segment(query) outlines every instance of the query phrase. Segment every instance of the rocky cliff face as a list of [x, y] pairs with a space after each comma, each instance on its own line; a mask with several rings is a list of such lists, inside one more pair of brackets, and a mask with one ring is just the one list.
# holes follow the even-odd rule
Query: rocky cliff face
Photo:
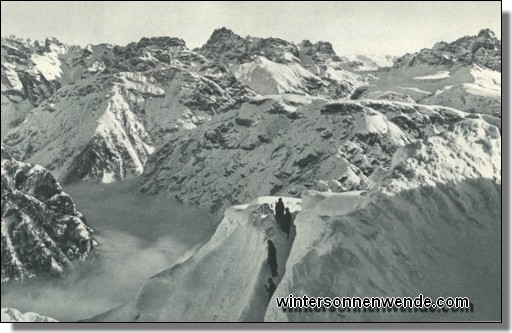
[[88, 227], [82, 214], [78, 212], [72, 200], [62, 189], [50, 172], [40, 166], [16, 161], [2, 147], [1, 166], [1, 195], [2, 199], [1, 210], [1, 282], [47, 275], [58, 275], [63, 272], [66, 265], [71, 261], [85, 259], [94, 247], [93, 231]]

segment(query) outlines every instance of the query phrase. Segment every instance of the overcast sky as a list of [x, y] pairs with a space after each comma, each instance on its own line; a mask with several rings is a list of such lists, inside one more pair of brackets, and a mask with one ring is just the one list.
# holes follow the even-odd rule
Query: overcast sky
[[369, 53], [400, 55], [428, 47], [441, 40], [452, 41], [464, 35], [476, 35], [480, 29], [490, 28], [501, 38], [501, 10], [500, 1], [430, 2], [218, 2], [82, 2], [25, 2], [1, 1], [1, 36], [15, 35], [19, 37], [42, 40], [46, 37], [51, 36], [69, 44], [84, 44], [106, 42], [124, 45], [146, 36], [170, 36], [182, 38], [192, 48], [204, 44], [215, 28], [228, 27], [241, 36], [276, 37], [295, 42], [305, 39], [315, 42], [320, 40], [331, 42], [338, 54]]

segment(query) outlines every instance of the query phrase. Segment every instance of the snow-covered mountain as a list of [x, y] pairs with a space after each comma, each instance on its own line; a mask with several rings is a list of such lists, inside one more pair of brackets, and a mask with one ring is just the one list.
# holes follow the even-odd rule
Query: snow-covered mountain
[[[462, 50], [478, 47], [474, 58], [482, 60], [482, 51], [501, 45], [490, 32], [482, 32], [476, 37], [465, 37], [445, 47], [458, 55], [450, 57], [452, 66], [445, 72], [444, 62], [426, 65], [419, 61], [408, 62], [398, 59], [395, 68], [364, 76], [345, 70], [347, 59], [336, 55], [330, 43], [322, 42], [312, 43], [306, 40], [297, 45], [277, 38], [240, 37], [227, 28], [216, 29], [204, 47], [190, 51], [182, 39], [166, 37], [145, 38], [124, 47], [105, 44], [84, 47], [64, 45], [53, 38], [43, 43], [29, 42], [13, 38], [2, 38], [2, 141], [17, 159], [42, 165], [50, 170], [62, 182], [86, 180], [109, 182], [137, 177], [144, 172], [146, 162], [151, 154], [175, 140], [176, 132], [184, 133], [214, 118], [225, 118], [225, 112], [241, 110], [239, 106], [258, 96], [292, 94], [329, 100], [347, 98], [411, 101], [449, 106], [470, 112], [491, 114], [500, 117], [501, 74], [475, 64], [491, 62], [475, 60], [471, 67], [459, 65]], [[375, 59], [379, 67], [391, 59]]]
[[[130, 303], [91, 319], [95, 321], [390, 321], [500, 320], [500, 246], [501, 138], [497, 128], [480, 119], [466, 119], [457, 122], [438, 134], [408, 144], [396, 151], [390, 167], [381, 169], [372, 175], [369, 191], [356, 191], [341, 193], [305, 191], [300, 199], [284, 198], [285, 205], [296, 215], [291, 239], [287, 239], [274, 220], [272, 210], [277, 197], [260, 197], [245, 205], [234, 206], [226, 210], [224, 218], [211, 240], [189, 259], [149, 279]], [[330, 312], [285, 312], [269, 299], [263, 287], [271, 273], [267, 263], [266, 240], [272, 240], [277, 247], [278, 271], [276, 296], [301, 295], [316, 296], [405, 296], [416, 297], [419, 293], [434, 298], [441, 296], [466, 296], [474, 303], [474, 312]]]
[[453, 42], [449, 43], [442, 41], [435, 44], [432, 49], [423, 49], [419, 52], [411, 54], [407, 54], [396, 60], [395, 67], [412, 67], [423, 64], [432, 66], [439, 65], [445, 65], [449, 66], [461, 63], [468, 65], [475, 64], [482, 67], [486, 67], [496, 71], [501, 71], [501, 42], [491, 30], [487, 29], [483, 29], [475, 36], [465, 36]]
[[72, 200], [62, 189], [50, 172], [38, 165], [20, 162], [12, 158], [2, 147], [1, 166], [1, 281], [18, 280], [35, 276], [52, 275], [58, 275], [63, 272], [65, 267], [69, 262], [86, 258], [96, 244], [93, 238], [93, 231], [88, 227], [82, 214], [78, 212]]
[[190, 51], [182, 39], [166, 37], [145, 38], [124, 47], [104, 44], [81, 47], [64, 45], [54, 39], [47, 39], [44, 45], [12, 38], [2, 38], [2, 141], [19, 160], [40, 164], [53, 172], [58, 179], [65, 182], [88, 180], [108, 182], [133, 178], [142, 174], [147, 157], [160, 147], [170, 141], [169, 137], [173, 132], [192, 129], [216, 115], [236, 108], [250, 97], [260, 94], [275, 94], [290, 93], [330, 98], [345, 98], [365, 82], [365, 78], [341, 69], [338, 59], [326, 43], [317, 43], [315, 49], [304, 56], [294, 44], [275, 38], [243, 38], [226, 29], [217, 29], [202, 48]]
[[27, 312], [23, 313], [16, 309], [10, 308], [1, 308], [1, 321], [5, 323], [6, 322], [56, 322], [58, 321], [50, 317], [42, 316], [33, 312]]
[[[62, 75], [53, 77], [61, 86], [54, 94], [36, 105], [27, 117], [5, 135], [3, 143], [10, 148], [14, 156], [21, 160], [41, 164], [53, 172], [59, 180], [72, 181], [84, 179], [99, 180], [106, 182], [126, 179], [140, 175], [148, 155], [165, 140], [168, 134], [181, 128], [193, 128], [197, 124], [207, 120], [215, 113], [234, 106], [244, 96], [251, 93], [224, 69], [205, 63], [204, 57], [186, 50], [183, 41], [173, 38], [145, 38], [140, 41], [124, 47], [105, 45], [89, 46], [83, 49], [67, 46], [62, 56], [57, 57]], [[24, 69], [21, 65], [13, 75], [23, 76], [26, 71], [35, 71], [47, 81], [45, 73], [38, 68]], [[17, 112], [13, 106], [2, 110], [6, 117], [17, 118], [12, 114]], [[53, 54], [40, 49], [41, 57], [51, 58]], [[15, 89], [26, 90], [21, 86], [16, 86], [7, 92]], [[10, 105], [19, 105], [18, 101], [9, 101]]]
[[451, 43], [439, 42], [430, 49], [425, 49], [413, 54], [408, 54], [396, 60], [393, 68], [383, 69], [373, 74], [378, 78], [359, 91], [358, 98], [370, 98], [372, 94], [392, 93], [407, 94], [418, 103], [453, 107], [467, 112], [485, 114], [501, 117], [501, 41], [497, 39], [492, 31], [485, 29], [475, 36], [465, 36]]

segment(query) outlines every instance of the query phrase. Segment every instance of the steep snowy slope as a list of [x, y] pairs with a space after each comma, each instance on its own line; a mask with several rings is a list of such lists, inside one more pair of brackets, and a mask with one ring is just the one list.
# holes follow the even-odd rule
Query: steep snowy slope
[[[277, 284], [284, 273], [284, 267], [292, 242], [278, 227], [273, 215], [273, 206], [278, 197], [260, 197], [248, 204], [232, 207], [226, 210], [224, 218], [208, 243], [189, 259], [159, 274], [148, 280], [131, 303], [95, 317], [91, 321], [139, 321], [143, 322], [154, 321], [262, 321], [269, 300], [264, 286], [271, 274], [267, 261], [267, 240], [272, 240], [277, 250], [278, 270], [279, 275], [275, 280]], [[284, 198], [283, 201], [293, 214], [300, 210], [300, 199]]]
[[[152, 142], [139, 117], [133, 113], [128, 101], [137, 97], [121, 84], [113, 83], [105, 77], [99, 80], [85, 80], [69, 88], [63, 88], [59, 91], [64, 98], [52, 99], [42, 104], [31, 113], [20, 126], [12, 129], [4, 140], [4, 144], [9, 147], [16, 158], [43, 165], [53, 172], [59, 180], [87, 179], [100, 180], [107, 182], [124, 179], [141, 173], [147, 156], [154, 150]], [[100, 90], [100, 83], [105, 88]], [[160, 92], [155, 86], [155, 93]]]
[[391, 169], [375, 175], [375, 184], [371, 191], [361, 196], [356, 194], [334, 195], [309, 191], [303, 197], [303, 208], [296, 220], [297, 235], [286, 266], [286, 273], [276, 292], [277, 296], [299, 295], [322, 296], [416, 296], [420, 294], [431, 297], [466, 296], [474, 305], [474, 312], [362, 312], [345, 312], [295, 313], [285, 312], [270, 304], [264, 319], [270, 321], [397, 321], [412, 320], [429, 321], [500, 320], [500, 282], [501, 194], [501, 139], [497, 128], [480, 120], [464, 120], [437, 136], [413, 143], [396, 151]]
[[49, 317], [39, 315], [39, 314], [32, 312], [21, 313], [21, 312], [15, 309], [11, 308], [1, 308], [1, 321], [4, 322], [58, 322], [54, 319]]
[[2, 264], [1, 275], [2, 282], [44, 275], [57, 275], [63, 272], [64, 268], [71, 260], [85, 259], [96, 244], [92, 237], [93, 231], [86, 225], [84, 217], [76, 209], [72, 200], [62, 189], [50, 172], [40, 166], [16, 161], [2, 147], [1, 180], [1, 193], [2, 197], [1, 212], [1, 260]]
[[501, 73], [487, 68], [483, 68], [476, 65], [468, 67], [471, 78], [467, 83], [448, 84], [442, 83], [444, 88], [436, 90], [434, 94], [427, 97], [421, 101], [421, 103], [430, 104], [447, 105], [462, 110], [466, 110], [469, 112], [486, 114], [501, 117]]
[[236, 78], [248, 86], [257, 93], [264, 95], [269, 95], [286, 93], [305, 94], [308, 92], [307, 85], [317, 85], [318, 89], [325, 88], [328, 84], [307, 70], [302, 67], [297, 63], [281, 64], [273, 62], [263, 57], [258, 57], [254, 60], [240, 65], [234, 66], [233, 72]]
[[331, 102], [321, 99], [291, 95], [278, 95], [255, 98], [241, 105], [240, 109], [226, 112], [186, 133], [176, 133], [171, 140], [172, 144], [164, 145], [149, 158], [142, 181], [142, 191], [150, 193], [168, 192], [180, 200], [222, 213], [229, 206], [249, 201], [255, 197], [267, 194], [281, 194], [287, 196], [298, 196], [305, 189], [341, 191], [364, 189], [368, 187], [368, 177], [377, 166], [390, 166], [392, 154], [400, 147], [415, 139], [439, 133], [455, 122], [465, 118], [467, 114], [453, 109], [436, 106], [427, 106], [411, 103], [367, 100]]

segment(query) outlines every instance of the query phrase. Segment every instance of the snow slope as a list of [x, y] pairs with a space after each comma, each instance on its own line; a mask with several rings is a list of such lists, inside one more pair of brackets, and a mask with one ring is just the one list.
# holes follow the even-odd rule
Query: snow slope
[[451, 107], [471, 113], [491, 115], [495, 117], [501, 117], [501, 73], [497, 71], [474, 64], [468, 65], [455, 64], [451, 66], [439, 65], [428, 66], [424, 65], [417, 65], [413, 67], [400, 67], [374, 73], [378, 79], [370, 82], [358, 99], [369, 99], [381, 95], [388, 95], [388, 100], [396, 97], [389, 92], [397, 94], [407, 94], [418, 103], [432, 105], [441, 105]]
[[448, 78], [450, 77], [450, 72], [448, 71], [440, 71], [436, 73], [431, 75], [421, 76], [416, 77], [413, 79], [420, 80], [436, 80]]
[[275, 63], [263, 57], [257, 57], [254, 61], [235, 66], [232, 71], [235, 77], [256, 92], [263, 95], [267, 95], [287, 93], [303, 94], [307, 92], [306, 85], [309, 82], [321, 86], [325, 86], [328, 84], [323, 82], [316, 76], [296, 63], [284, 64]]
[[[263, 286], [271, 275], [267, 260], [267, 240], [273, 240], [277, 250], [279, 276], [275, 280], [277, 285], [284, 272], [285, 263], [292, 243], [278, 227], [272, 213], [277, 197], [260, 197], [245, 205], [234, 206], [226, 210], [224, 218], [208, 243], [189, 259], [149, 279], [139, 291], [132, 302], [91, 319], [93, 321], [139, 321], [143, 322], [162, 321], [262, 321], [268, 302], [268, 296]], [[282, 198], [285, 204], [293, 214], [300, 210], [300, 199]]]
[[465, 70], [465, 75], [469, 74], [469, 79], [458, 83], [446, 85], [440, 90], [436, 90], [435, 94], [427, 97], [421, 101], [421, 103], [446, 105], [470, 112], [485, 114], [501, 117], [501, 73], [490, 69], [481, 67], [477, 65], [473, 65]]
[[416, 296], [420, 293], [428, 297], [467, 296], [474, 305], [474, 312], [422, 312], [354, 312], [286, 313], [270, 303], [265, 316], [265, 321], [433, 321], [500, 320], [500, 300], [501, 174], [501, 139], [497, 128], [480, 120], [465, 120], [454, 125], [453, 131], [448, 130], [437, 136], [405, 146], [395, 153], [392, 169], [375, 174], [373, 188], [366, 194], [351, 193], [336, 195], [308, 191], [303, 196], [303, 208], [296, 220], [297, 235], [286, 266], [286, 273], [276, 292], [276, 296], [300, 295], [319, 296]]
[[22, 313], [16, 309], [10, 308], [1, 308], [1, 321], [4, 322], [56, 322], [58, 321], [50, 317], [42, 316], [33, 312], [28, 312]]
[[459, 109], [467, 112], [501, 117], [501, 41], [497, 39], [494, 33], [488, 29], [483, 29], [475, 36], [464, 36], [451, 43], [441, 42], [437, 43], [431, 48], [426, 48], [412, 54], [407, 54], [396, 60], [393, 67], [379, 70], [372, 73], [377, 79], [368, 84], [366, 93], [359, 94], [359, 98], [369, 98], [369, 93], [390, 91], [409, 94], [417, 103], [436, 105], [442, 105]]

